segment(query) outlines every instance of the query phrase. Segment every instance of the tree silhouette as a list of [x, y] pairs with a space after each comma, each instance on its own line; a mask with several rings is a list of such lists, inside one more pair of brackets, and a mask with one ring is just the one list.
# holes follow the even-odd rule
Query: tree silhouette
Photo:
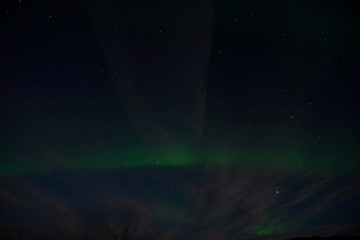
[[23, 234], [24, 234], [24, 230], [21, 230], [20, 234], [18, 239], [21, 240], [22, 240]]
[[131, 212], [127, 214], [127, 219], [126, 223], [121, 226], [120, 232], [120, 236], [118, 238], [118, 234], [116, 233], [116, 229], [114, 232], [106, 223], [106, 227], [109, 232], [114, 240], [130, 240], [136, 230], [136, 228], [130, 229], [130, 225], [132, 218], [132, 214]]

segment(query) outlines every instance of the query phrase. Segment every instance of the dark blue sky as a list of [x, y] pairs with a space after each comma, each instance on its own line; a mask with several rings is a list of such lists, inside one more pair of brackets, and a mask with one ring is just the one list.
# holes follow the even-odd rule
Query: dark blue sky
[[355, 1], [121, 1], [108, 0], [102, 1], [6, 1], [0, 3], [0, 105], [1, 109], [0, 146], [0, 236], [27, 239], [112, 239], [105, 225], [119, 232], [128, 214], [132, 214], [131, 229], [135, 229], [133, 239], [279, 239], [306, 236], [359, 235], [360, 224], [359, 213], [359, 110], [359, 21]]

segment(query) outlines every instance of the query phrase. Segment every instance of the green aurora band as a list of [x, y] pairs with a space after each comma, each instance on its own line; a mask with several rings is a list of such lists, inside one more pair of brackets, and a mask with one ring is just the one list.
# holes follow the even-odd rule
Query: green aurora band
[[237, 149], [219, 149], [211, 148], [198, 150], [179, 146], [175, 148], [161, 150], [141, 149], [137, 147], [115, 148], [106, 149], [101, 151], [87, 152], [70, 152], [66, 154], [52, 153], [44, 153], [40, 154], [36, 157], [30, 155], [26, 156], [16, 155], [3, 155], [0, 165], [0, 174], [4, 176], [38, 174], [43, 174], [50, 173], [56, 168], [61, 168], [74, 171], [91, 170], [111, 170], [129, 168], [142, 168], [163, 167], [167, 168], [188, 167], [224, 167], [243, 166], [251, 168], [281, 169], [296, 172], [310, 169], [335, 170], [337, 171], [342, 170], [348, 172], [354, 170], [359, 167], [358, 159], [359, 153], [352, 147], [344, 147], [331, 152], [322, 150], [328, 148], [307, 148], [295, 146], [262, 146], [260, 145], [247, 150]]

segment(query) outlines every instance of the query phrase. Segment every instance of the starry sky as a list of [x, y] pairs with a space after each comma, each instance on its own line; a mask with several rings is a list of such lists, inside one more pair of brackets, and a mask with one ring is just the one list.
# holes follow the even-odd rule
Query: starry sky
[[0, 3], [0, 213], [0, 238], [45, 239], [113, 239], [108, 230], [119, 233], [131, 213], [132, 239], [210, 239], [289, 239], [302, 236], [360, 235], [360, 125], [359, 62], [360, 19], [356, 1], [306, 1], [294, 0], [272, 1], [198, 0], [141, 1], [113, 0], [53, 0], [5, 0]]

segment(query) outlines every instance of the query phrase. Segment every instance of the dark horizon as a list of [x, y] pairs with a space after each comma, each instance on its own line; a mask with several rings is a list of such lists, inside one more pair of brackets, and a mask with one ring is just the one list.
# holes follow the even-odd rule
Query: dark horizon
[[0, 104], [1, 108], [0, 147], [0, 237], [21, 239], [112, 239], [106, 225], [114, 231], [132, 214], [131, 227], [137, 228], [132, 239], [209, 239], [291, 239], [301, 237], [360, 236], [360, 192], [359, 63], [360, 21], [356, 1], [236, 1], [232, 0], [218, 1], [139, 1], [95, 0], [83, 1], [5, 0], [0, 2]]

